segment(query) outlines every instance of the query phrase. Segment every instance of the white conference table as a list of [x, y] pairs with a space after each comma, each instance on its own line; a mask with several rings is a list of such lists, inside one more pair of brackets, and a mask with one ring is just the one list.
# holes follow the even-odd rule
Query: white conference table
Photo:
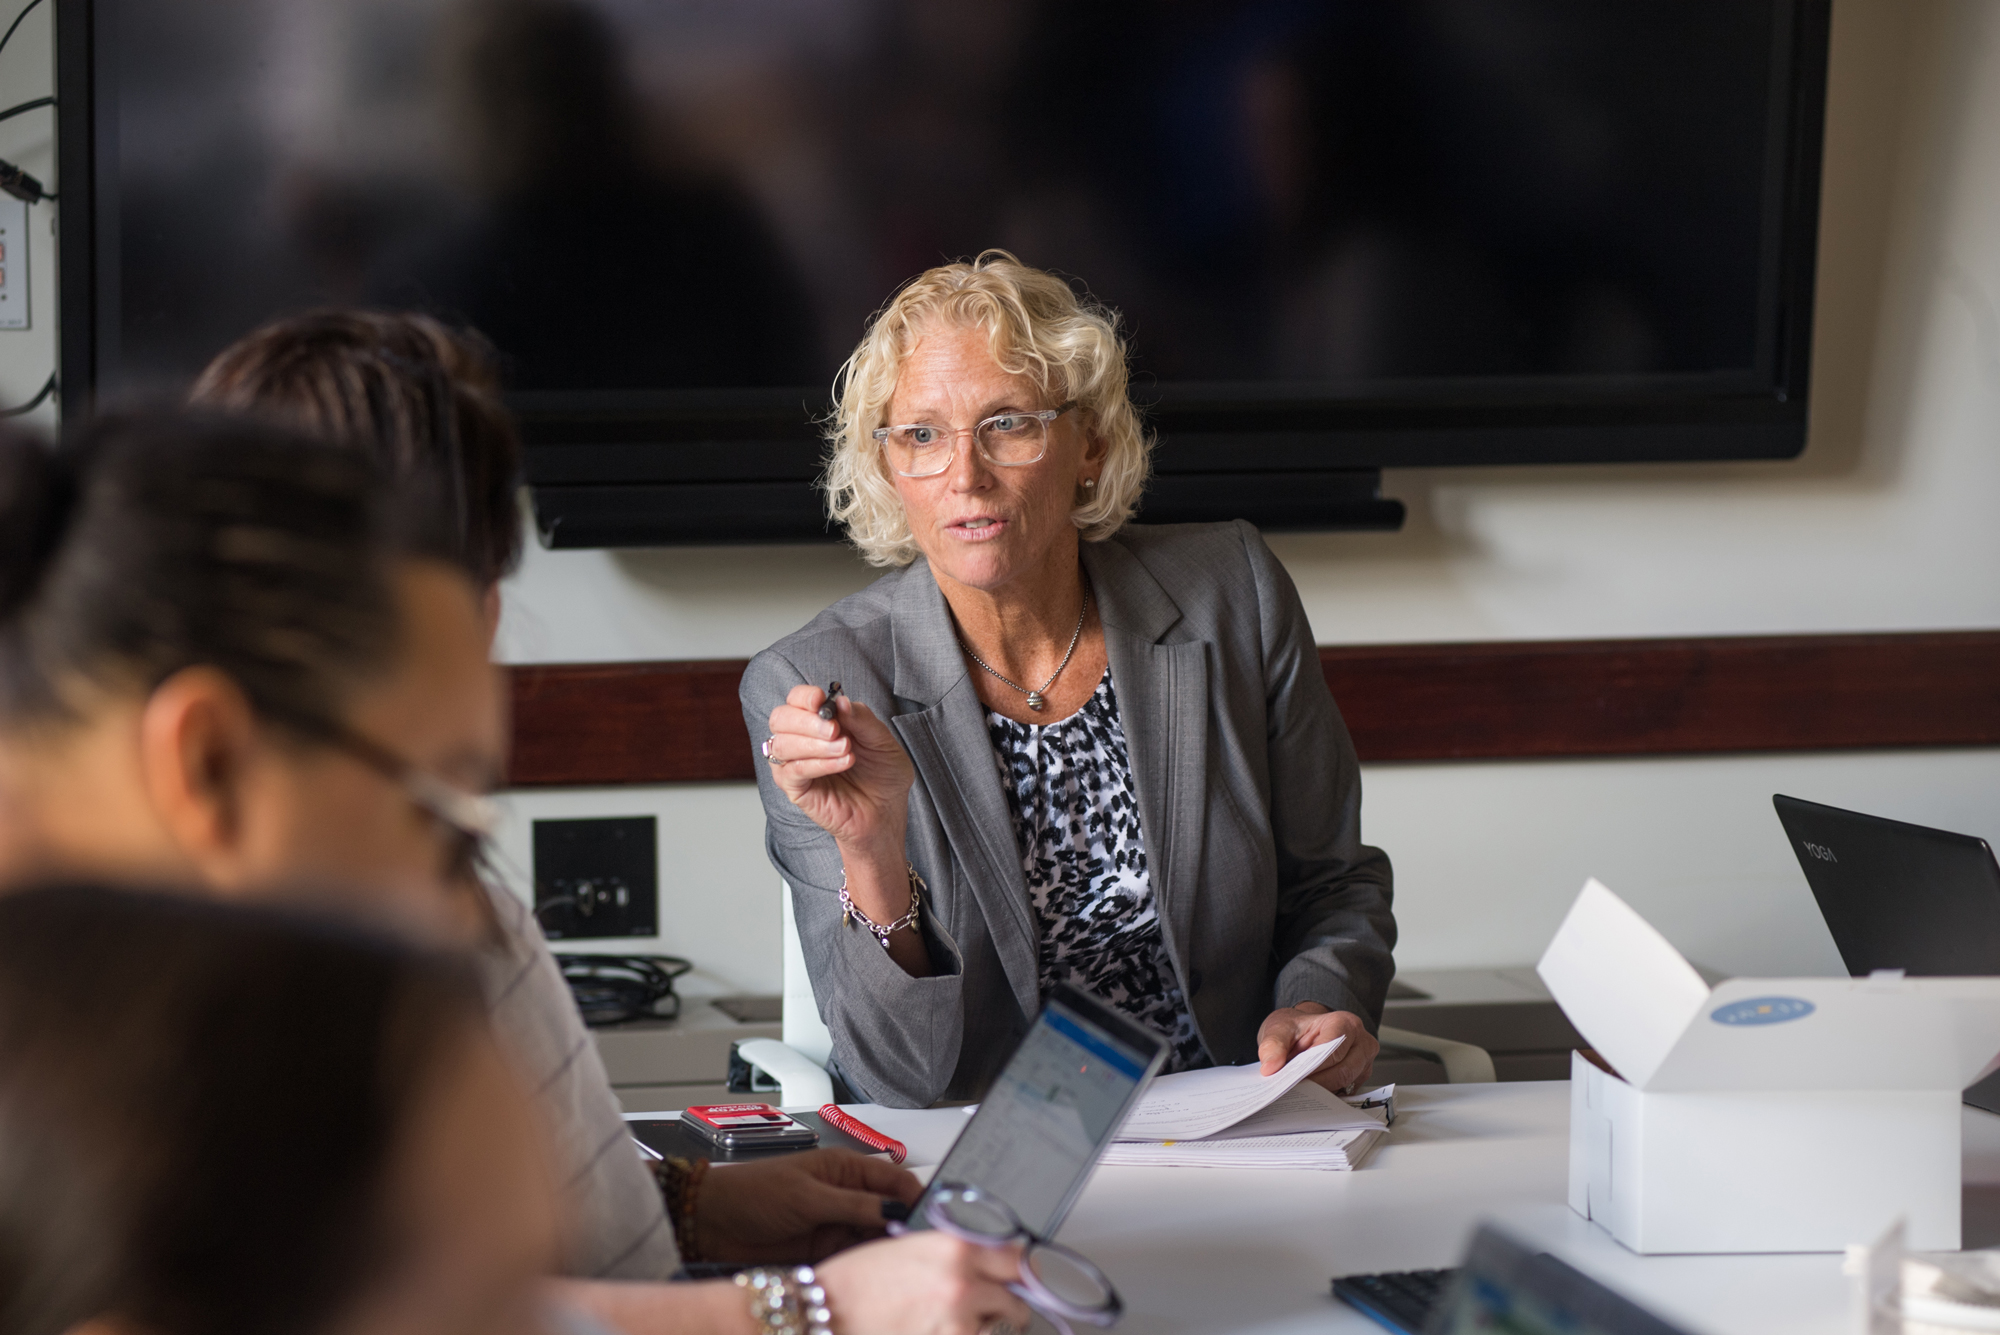
[[[1117, 1283], [1129, 1311], [1119, 1330], [1134, 1335], [1206, 1335], [1214, 1331], [1263, 1335], [1381, 1335], [1381, 1328], [1329, 1296], [1329, 1279], [1338, 1274], [1454, 1265], [1476, 1223], [1491, 1219], [1698, 1335], [1823, 1335], [1850, 1330], [1848, 1289], [1837, 1254], [1639, 1257], [1566, 1208], [1568, 1082], [1404, 1087], [1395, 1128], [1362, 1169], [1351, 1172], [1101, 1167], [1060, 1231], [1060, 1240], [1092, 1257]], [[1966, 1246], [2000, 1244], [2000, 1118], [1965, 1109]], [[851, 1112], [910, 1145], [912, 1168], [934, 1167], [965, 1120], [962, 1109], [911, 1111], [858, 1105]]]

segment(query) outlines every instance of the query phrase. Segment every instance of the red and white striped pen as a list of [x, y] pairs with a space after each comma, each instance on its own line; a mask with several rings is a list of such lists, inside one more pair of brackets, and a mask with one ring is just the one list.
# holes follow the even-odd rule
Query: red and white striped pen
[[829, 1103], [821, 1107], [819, 1113], [823, 1121], [874, 1150], [888, 1154], [893, 1164], [902, 1164], [907, 1159], [907, 1147], [901, 1142], [867, 1125], [842, 1110], [835, 1104]]

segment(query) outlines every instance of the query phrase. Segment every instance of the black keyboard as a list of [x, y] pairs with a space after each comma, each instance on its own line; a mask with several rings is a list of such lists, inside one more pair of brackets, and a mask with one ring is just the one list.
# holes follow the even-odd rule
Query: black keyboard
[[1430, 1269], [1402, 1272], [1389, 1272], [1341, 1277], [1332, 1280], [1332, 1291], [1335, 1296], [1398, 1335], [1422, 1335], [1430, 1312], [1457, 1273], [1457, 1269]]

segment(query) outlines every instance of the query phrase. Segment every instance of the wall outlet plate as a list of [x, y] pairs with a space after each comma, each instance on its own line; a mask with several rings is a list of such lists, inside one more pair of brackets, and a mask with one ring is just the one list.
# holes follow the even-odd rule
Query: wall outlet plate
[[552, 940], [600, 939], [656, 936], [658, 932], [657, 820], [655, 816], [581, 819], [539, 819], [532, 822], [534, 910], [546, 936]]
[[30, 327], [28, 204], [24, 201], [0, 194], [0, 330], [24, 330]]

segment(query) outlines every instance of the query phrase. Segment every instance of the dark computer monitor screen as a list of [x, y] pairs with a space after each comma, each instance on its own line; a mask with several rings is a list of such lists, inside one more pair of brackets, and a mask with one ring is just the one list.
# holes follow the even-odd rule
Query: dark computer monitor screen
[[1805, 445], [1830, 0], [1223, 0], [1176, 5], [1100, 0], [60, 0], [63, 410], [180, 389], [216, 351], [264, 320], [326, 303], [418, 308], [479, 327], [496, 343], [525, 433], [539, 528], [552, 546], [825, 539], [820, 435], [835, 372], [889, 294], [925, 268], [998, 246], [1070, 277], [1121, 314], [1138, 402], [1158, 443], [1140, 517], [1158, 523], [1244, 518], [1271, 528], [1396, 527], [1404, 508], [1378, 491], [1384, 466], [1794, 457]]
[[693, 394], [782, 388], [801, 422], [884, 297], [922, 268], [995, 245], [1077, 277], [1126, 316], [1142, 397], [1258, 412], [1275, 400], [1337, 403], [1461, 392], [1577, 396], [1772, 390], [1799, 211], [1800, 153], [1817, 163], [1816, 111], [1799, 120], [1803, 0], [1262, 0], [1165, 6], [1129, 0], [676, 0], [70, 0], [93, 13], [96, 377], [109, 394], [182, 384], [217, 350], [263, 319], [325, 302], [427, 307], [479, 325], [504, 351], [513, 389]]

